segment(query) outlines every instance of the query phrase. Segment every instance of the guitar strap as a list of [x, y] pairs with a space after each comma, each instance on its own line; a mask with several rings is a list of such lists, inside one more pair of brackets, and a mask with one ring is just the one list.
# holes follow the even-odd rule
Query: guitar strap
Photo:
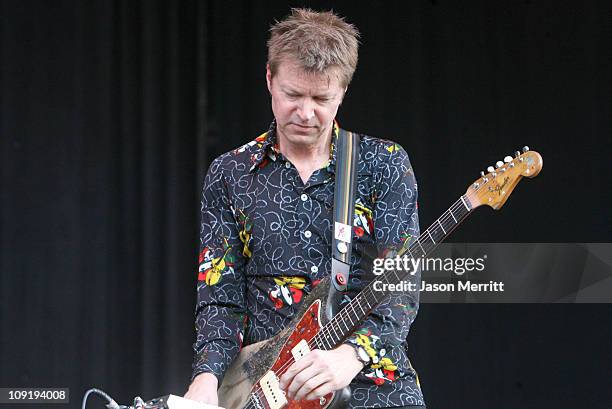
[[332, 259], [331, 280], [325, 314], [329, 320], [340, 310], [340, 306], [344, 292], [346, 292], [349, 279], [350, 261], [352, 249], [352, 238], [357, 168], [359, 157], [359, 135], [339, 129], [336, 158], [334, 201], [334, 219], [332, 237]]

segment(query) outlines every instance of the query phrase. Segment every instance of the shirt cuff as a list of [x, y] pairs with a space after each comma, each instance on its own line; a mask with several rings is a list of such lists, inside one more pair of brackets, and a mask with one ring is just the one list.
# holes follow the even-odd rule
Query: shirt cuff
[[191, 380], [193, 380], [198, 375], [202, 373], [212, 373], [217, 377], [219, 387], [221, 384], [228, 366], [228, 355], [214, 350], [206, 349], [206, 348], [196, 354], [192, 368], [193, 368]]

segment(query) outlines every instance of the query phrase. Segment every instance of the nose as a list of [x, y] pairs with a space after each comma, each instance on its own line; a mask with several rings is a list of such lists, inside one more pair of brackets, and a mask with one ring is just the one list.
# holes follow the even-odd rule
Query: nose
[[297, 114], [300, 120], [305, 123], [310, 121], [314, 116], [314, 103], [308, 98], [303, 98], [297, 110]]

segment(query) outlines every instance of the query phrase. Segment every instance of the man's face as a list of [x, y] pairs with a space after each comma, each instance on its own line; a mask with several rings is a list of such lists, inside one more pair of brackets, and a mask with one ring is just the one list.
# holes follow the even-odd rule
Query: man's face
[[294, 61], [286, 60], [280, 64], [273, 78], [268, 66], [266, 75], [268, 87], [272, 97], [272, 109], [277, 122], [277, 129], [282, 142], [298, 145], [314, 145], [331, 135], [332, 124], [346, 89], [342, 87], [336, 69], [331, 69], [325, 73], [305, 73]]

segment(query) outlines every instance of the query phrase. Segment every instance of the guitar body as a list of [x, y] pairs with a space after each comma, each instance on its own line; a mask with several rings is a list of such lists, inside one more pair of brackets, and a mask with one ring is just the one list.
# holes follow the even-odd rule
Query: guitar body
[[304, 354], [303, 345], [310, 342], [322, 328], [322, 312], [325, 307], [329, 285], [329, 279], [323, 279], [303, 301], [302, 306], [295, 319], [283, 330], [271, 339], [243, 347], [238, 356], [226, 373], [219, 389], [219, 405], [228, 409], [251, 407], [265, 409], [285, 408], [296, 409], [335, 409], [345, 406], [350, 398], [350, 389], [333, 392], [318, 400], [306, 400], [294, 401], [290, 400], [285, 404], [278, 406], [274, 403], [274, 399], [268, 399], [262, 391], [260, 381], [272, 371], [280, 378], [284, 372], [295, 359], [296, 348]]

